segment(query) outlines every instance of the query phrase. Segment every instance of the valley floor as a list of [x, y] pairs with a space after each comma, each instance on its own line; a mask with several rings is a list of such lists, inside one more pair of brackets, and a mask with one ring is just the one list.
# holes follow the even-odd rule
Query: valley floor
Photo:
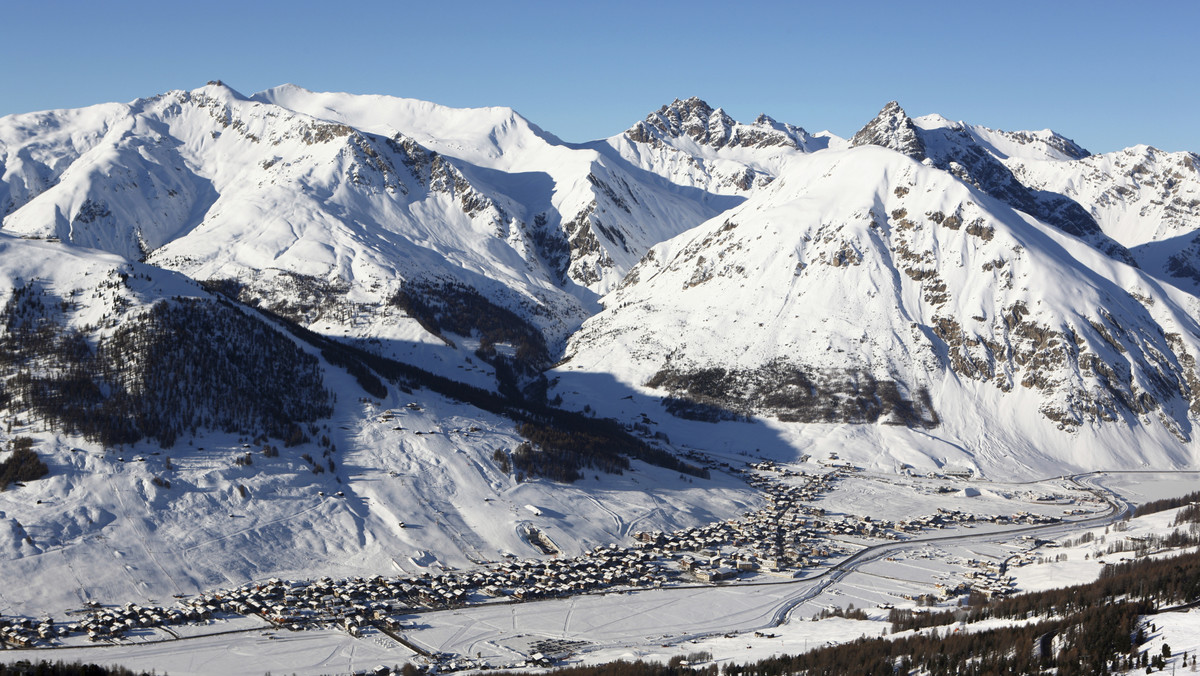
[[[1105, 560], [1135, 557], [1133, 552], [1104, 553], [1117, 542], [1132, 543], [1170, 530], [1172, 511], [1125, 521], [1128, 500], [1188, 493], [1200, 473], [1128, 472], [1018, 484], [973, 480], [850, 473], [813, 501], [836, 523], [863, 517], [898, 520], [928, 514], [973, 513], [979, 520], [923, 530], [902, 541], [871, 540], [853, 535], [840, 538], [846, 552], [790, 581], [761, 572], [744, 572], [738, 580], [707, 585], [681, 578], [659, 589], [618, 588], [604, 592], [520, 603], [489, 603], [405, 614], [396, 630], [364, 626], [357, 637], [331, 627], [286, 631], [257, 618], [224, 618], [185, 630], [143, 630], [107, 644], [41, 651], [9, 650], [0, 652], [0, 659], [52, 657], [166, 671], [173, 674], [293, 672], [299, 674], [344, 673], [403, 663], [437, 664], [440, 669], [532, 666], [539, 662], [595, 663], [619, 659], [665, 660], [690, 654], [694, 661], [743, 662], [889, 632], [891, 608], [953, 607], [972, 589], [998, 595], [1094, 580]], [[1186, 651], [1196, 612], [1159, 615], [1150, 639]], [[1055, 523], [1000, 525], [985, 521], [984, 516], [1021, 511], [1064, 519]], [[757, 474], [798, 474], [818, 469], [808, 464], [771, 465]], [[892, 512], [886, 516], [861, 513], [872, 508]], [[171, 634], [196, 636], [174, 641]]]

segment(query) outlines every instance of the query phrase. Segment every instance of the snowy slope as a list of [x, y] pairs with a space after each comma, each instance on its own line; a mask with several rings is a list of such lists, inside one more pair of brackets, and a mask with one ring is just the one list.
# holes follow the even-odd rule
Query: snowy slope
[[[1, 493], [0, 574], [23, 583], [0, 592], [0, 613], [33, 615], [76, 608], [89, 599], [107, 603], [159, 599], [279, 576], [307, 578], [433, 572], [512, 554], [525, 559], [541, 553], [521, 537], [520, 527], [534, 524], [570, 556], [600, 544], [625, 541], [638, 529], [675, 529], [733, 516], [758, 505], [750, 490], [729, 480], [690, 485], [675, 473], [638, 464], [636, 472], [567, 486], [539, 480], [520, 483], [494, 466], [493, 449], [514, 447], [520, 440], [509, 423], [420, 391], [421, 412], [402, 408], [410, 400], [392, 396], [378, 407], [349, 401], [339, 405], [326, 430], [339, 450], [330, 458], [322, 457], [315, 443], [280, 449], [280, 457], [265, 458], [258, 443], [244, 450], [242, 437], [209, 432], [169, 450], [150, 444], [108, 450], [82, 439], [17, 428], [38, 438], [37, 450], [53, 470], [47, 478]], [[323, 465], [332, 459], [336, 468], [316, 475], [301, 454], [313, 455]], [[352, 393], [353, 381], [330, 373], [326, 381], [343, 392]], [[239, 467], [233, 460], [250, 452], [253, 464]], [[391, 420], [380, 417], [389, 407], [403, 412]], [[155, 476], [168, 479], [170, 487], [153, 485]], [[523, 508], [528, 504], [540, 506], [540, 517]]]
[[[998, 435], [1017, 448], [1072, 467], [1096, 463], [1187, 462], [1193, 454], [1193, 415], [1200, 410], [1194, 357], [1200, 345], [1196, 298], [1178, 292], [940, 171], [891, 150], [864, 147], [812, 154], [742, 206], [652, 250], [570, 342], [565, 361], [555, 372], [562, 393], [584, 389], [572, 384], [590, 374], [609, 373], [642, 393], [677, 397], [667, 407], [683, 417], [726, 418], [758, 413], [797, 423], [900, 423], [942, 438], [965, 440]], [[1091, 436], [1111, 438], [1106, 448], [1084, 450], [1077, 445]], [[1121, 447], [1131, 434], [1155, 440], [1136, 450]]]
[[894, 100], [887, 104], [876, 117], [855, 134], [851, 141], [853, 146], [876, 145], [892, 149], [948, 172], [968, 184], [1005, 203], [1088, 243], [1113, 258], [1129, 263], [1134, 260], [1127, 250], [1105, 233], [1085, 209], [1068, 197], [1054, 192], [1034, 189], [1019, 181], [997, 155], [1006, 152], [1052, 156], [1087, 153], [1072, 142], [1053, 134], [1021, 132], [1013, 133], [996, 132], [951, 121], [936, 114], [912, 119]]
[[697, 224], [736, 202], [695, 190], [683, 190], [611, 153], [602, 144], [568, 145], [508, 108], [455, 109], [421, 101], [393, 97], [311, 92], [291, 84], [255, 94], [252, 98], [323, 119], [336, 121], [371, 133], [390, 136], [399, 131], [434, 152], [470, 164], [462, 169], [473, 181], [494, 183], [494, 189], [512, 200], [511, 210], [534, 228], [533, 245], [560, 282], [576, 283], [600, 293], [609, 291], [650, 246]]
[[1036, 189], [1053, 191], [1068, 196], [1085, 206], [1108, 235], [1130, 249], [1141, 267], [1194, 291], [1200, 287], [1200, 242], [1197, 232], [1200, 227], [1200, 156], [1185, 152], [1169, 153], [1141, 145], [1113, 153], [1056, 161], [1033, 157], [1012, 157], [1006, 161], [1018, 179]]
[[[637, 462], [624, 476], [588, 477], [570, 486], [529, 477], [522, 480], [496, 462], [496, 451], [510, 451], [522, 442], [512, 421], [418, 388], [389, 387], [385, 397], [369, 398], [353, 377], [323, 359], [319, 350], [265, 324], [260, 315], [214, 296], [183, 276], [98, 251], [0, 234], [0, 292], [7, 300], [0, 341], [5, 359], [0, 462], [13, 438], [27, 436], [50, 469], [48, 476], [0, 491], [0, 577], [22, 582], [0, 591], [0, 611], [6, 615], [60, 612], [91, 600], [106, 602], [158, 599], [280, 575], [304, 577], [434, 571], [512, 555], [524, 558], [539, 552], [521, 536], [521, 527], [534, 524], [568, 555], [608, 542], [624, 542], [636, 528], [673, 529], [730, 517], [758, 505], [758, 498], [743, 483], [721, 476], [705, 482]], [[279, 436], [258, 435], [267, 422], [243, 418], [237, 428], [221, 431], [220, 410], [203, 408], [199, 399], [174, 411], [202, 422], [171, 440], [148, 437], [106, 443], [48, 414], [25, 404], [10, 359], [20, 357], [31, 377], [53, 384], [74, 362], [49, 348], [70, 331], [82, 338], [83, 355], [116, 350], [116, 340], [165, 306], [202, 304], [228, 320], [213, 329], [196, 325], [176, 327], [153, 340], [131, 341], [156, 358], [134, 351], [102, 374], [86, 373], [110, 399], [122, 389], [138, 390], [137, 402], [171, 401], [171, 388], [194, 380], [233, 407], [254, 410], [258, 400], [283, 403], [277, 414], [297, 416], [277, 390], [304, 391], [287, 361], [241, 365], [247, 382], [215, 377], [204, 361], [170, 373], [166, 383], [143, 377], [140, 362], [162, 360], [161, 346], [207, 346], [235, 361], [242, 352], [236, 331], [258, 330], [257, 343], [276, 341], [292, 348], [295, 362], [315, 365], [332, 406], [320, 417], [294, 419], [305, 438], [287, 445]], [[13, 345], [15, 333], [26, 324], [60, 327], [40, 344]], [[139, 382], [159, 383], [139, 391]], [[145, 426], [141, 413], [129, 417]], [[539, 505], [538, 515], [523, 506]]]
[[[975, 142], [983, 146], [993, 155], [1001, 160], [1041, 160], [1064, 161], [1078, 160], [1088, 157], [1092, 154], [1068, 138], [1049, 129], [1033, 131], [1008, 131], [991, 129], [980, 125], [959, 124], [974, 138]], [[945, 119], [940, 116], [925, 116], [917, 120], [920, 125], [926, 118], [932, 122], [934, 118]]]
[[936, 114], [909, 119], [893, 102], [855, 138], [860, 143], [871, 143], [900, 150], [919, 160], [926, 159], [1007, 203], [1086, 241], [1119, 260], [1134, 262], [1146, 271], [1195, 292], [1200, 285], [1200, 243], [1196, 231], [1200, 224], [1200, 158], [1190, 152], [1169, 153], [1144, 145], [1094, 156], [1071, 140], [1050, 130], [1009, 132], [948, 120]]
[[1141, 145], [1115, 152], [1074, 158], [1008, 157], [1009, 162], [1020, 179], [1038, 187], [1067, 194], [1088, 207], [1110, 235], [1131, 249], [1149, 242], [1164, 240], [1194, 231], [1200, 216], [1200, 204], [1196, 204], [1200, 191], [1200, 158], [1194, 153], [1182, 152], [1168, 153], [1149, 146]]
[[[579, 303], [563, 295], [524, 239], [520, 224], [496, 200], [470, 186], [459, 170], [403, 136], [383, 138], [246, 99], [219, 83], [191, 92], [174, 92], [129, 104], [109, 125], [105, 137], [79, 156], [54, 184], [4, 218], [5, 230], [25, 235], [48, 236], [177, 269], [197, 279], [238, 279], [249, 286], [277, 273], [300, 275], [331, 286], [347, 285], [349, 301], [384, 303], [402, 280], [423, 277], [462, 280], [471, 285], [471, 275], [483, 272], [487, 280], [475, 283], [502, 305], [543, 307], [551, 325], [577, 322]], [[6, 145], [5, 156], [19, 157], [44, 139], [32, 132]], [[10, 176], [10, 193], [24, 188], [19, 175]], [[263, 284], [257, 295], [271, 298], [270, 284]], [[94, 112], [113, 116], [108, 105]]]
[[491, 365], [473, 358], [481, 338], [468, 328], [458, 336], [434, 329], [408, 305], [395, 303], [398, 291], [439, 312], [462, 304], [464, 296], [487, 314], [510, 314], [525, 326], [516, 332], [540, 335], [534, 368], [591, 312], [596, 296], [612, 287], [650, 246], [706, 220], [733, 203], [729, 198], [682, 188], [594, 149], [567, 146], [506, 109], [456, 110], [404, 99], [311, 93], [289, 85], [248, 98], [217, 82], [193, 91], [176, 91], [134, 102], [0, 119], [0, 195], [5, 195], [4, 231], [96, 248], [179, 271], [195, 279], [215, 283], [244, 302], [255, 302], [322, 332], [369, 340], [379, 351], [485, 387], [496, 387]]

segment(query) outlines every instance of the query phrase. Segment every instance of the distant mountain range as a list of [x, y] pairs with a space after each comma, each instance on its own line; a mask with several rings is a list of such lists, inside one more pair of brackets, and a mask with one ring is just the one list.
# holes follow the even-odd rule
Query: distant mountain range
[[[456, 566], [524, 550], [528, 503], [555, 518], [554, 544], [567, 554], [647, 528], [678, 528], [742, 512], [756, 497], [704, 458], [707, 451], [849, 462], [880, 471], [969, 471], [998, 478], [1025, 478], [1100, 468], [1195, 467], [1200, 441], [1200, 156], [1144, 147], [1095, 156], [1054, 131], [1004, 132], [930, 116], [911, 118], [893, 101], [849, 140], [761, 117], [744, 124], [699, 99], [674, 100], [610, 139], [567, 144], [508, 108], [454, 109], [409, 99], [310, 92], [290, 84], [247, 97], [217, 82], [138, 101], [0, 117], [0, 424], [2, 444], [27, 435], [50, 473], [4, 496], [0, 538], [4, 575], [30, 584], [5, 592], [6, 607], [28, 610], [92, 598], [158, 595], [269, 575]], [[612, 519], [575, 519], [600, 507]]]
[[[931, 116], [911, 118], [893, 101], [849, 140], [760, 117], [745, 124], [698, 99], [674, 100], [611, 139], [567, 144], [508, 108], [454, 109], [412, 99], [311, 92], [289, 84], [248, 96], [216, 82], [132, 102], [0, 117], [0, 195], [9, 340], [22, 332], [20, 291], [52, 297], [59, 309], [41, 316], [86, 352], [133, 328], [170, 293], [223, 307], [262, 308], [268, 315], [370, 354], [531, 405], [605, 409], [609, 391], [580, 380], [601, 374], [652, 408], [612, 413], [631, 425], [652, 410], [686, 420], [767, 420], [804, 425], [900, 426], [951, 441], [984, 466], [1011, 452], [1077, 468], [1107, 463], [1189, 464], [1194, 458], [1200, 382], [1194, 358], [1200, 353], [1200, 155], [1142, 147], [1096, 156], [1052, 130], [1005, 132]], [[104, 385], [59, 416], [64, 421], [129, 404], [134, 393]], [[209, 410], [172, 426], [170, 437], [221, 425]], [[296, 420], [321, 418], [319, 381]], [[266, 371], [296, 378], [296, 364], [278, 364]], [[33, 355], [12, 357], [36, 372]], [[11, 416], [32, 399], [11, 399]]]

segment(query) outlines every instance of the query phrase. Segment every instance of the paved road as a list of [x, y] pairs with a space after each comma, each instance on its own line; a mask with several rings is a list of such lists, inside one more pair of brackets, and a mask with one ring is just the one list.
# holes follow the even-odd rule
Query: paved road
[[768, 630], [787, 622], [795, 609], [827, 592], [837, 593], [839, 584], [862, 567], [888, 557], [934, 545], [986, 544], [1010, 541], [1025, 536], [1053, 538], [1119, 521], [1132, 512], [1129, 504], [1097, 482], [1106, 473], [1098, 472], [1063, 477], [1109, 503], [1106, 514], [1076, 520], [982, 532], [973, 532], [884, 543], [861, 550], [819, 574], [807, 578], [787, 581], [675, 587], [629, 592], [614, 598], [613, 594], [589, 595], [517, 604], [480, 606], [421, 614], [407, 638], [431, 651], [489, 658], [493, 660], [517, 659], [530, 642], [547, 636], [588, 642], [593, 647], [614, 647], [678, 642], [710, 635]]
[[[822, 572], [806, 579], [771, 582], [689, 586], [589, 595], [517, 604], [493, 604], [419, 614], [403, 637], [418, 652], [481, 656], [492, 664], [523, 663], [531, 643], [549, 637], [588, 642], [591, 648], [638, 646], [670, 643], [717, 634], [749, 632], [774, 628], [787, 621], [796, 609], [825, 593], [836, 594], [848, 575], [884, 558], [931, 545], [983, 544], [1010, 541], [1022, 536], [1059, 537], [1083, 529], [1102, 526], [1125, 518], [1133, 510], [1128, 503], [1098, 482], [1106, 475], [1127, 472], [1095, 472], [1063, 478], [1109, 502], [1107, 514], [1059, 523], [888, 542], [865, 548]], [[125, 650], [138, 650], [130, 646], [121, 646]]]

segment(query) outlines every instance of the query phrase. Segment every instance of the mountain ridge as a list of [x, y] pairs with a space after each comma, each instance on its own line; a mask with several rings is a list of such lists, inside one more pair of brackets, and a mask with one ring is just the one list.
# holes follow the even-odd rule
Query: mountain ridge
[[0, 117], [0, 291], [6, 302], [0, 336], [0, 443], [27, 436], [51, 473], [0, 495], [5, 518], [0, 563], [5, 578], [25, 581], [2, 596], [6, 615], [97, 600], [159, 598], [275, 576], [417, 574], [543, 554], [530, 540], [533, 524], [567, 557], [646, 531], [693, 528], [758, 509], [765, 498], [732, 468], [744, 458], [821, 463], [890, 475], [958, 472], [1013, 482], [1092, 470], [1196, 467], [1200, 452], [1200, 318], [1196, 156], [1139, 149], [1095, 155], [1053, 132], [1003, 132], [888, 107], [850, 140], [761, 117], [745, 124], [698, 98], [675, 100], [610, 138], [567, 144], [508, 108], [456, 109], [406, 99], [314, 92], [287, 85], [246, 96], [216, 83], [121, 104]]
[[[610, 290], [619, 295], [646, 269], [644, 253], [773, 190], [775, 180], [818, 156], [876, 145], [907, 156], [1064, 232], [1116, 260], [1136, 265], [1134, 256], [1076, 201], [1078, 181], [1055, 185], [1053, 171], [1104, 161], [1054, 132], [1002, 132], [930, 115], [913, 119], [893, 100], [847, 142], [762, 116], [745, 125], [698, 98], [676, 99], [614, 137], [588, 144], [565, 144], [508, 108], [454, 109], [412, 99], [313, 92], [289, 84], [245, 96], [217, 81], [197, 89], [76, 111], [0, 119], [0, 139], [5, 139], [6, 231], [106, 249], [233, 290], [240, 302], [258, 304], [312, 329], [342, 331], [356, 339], [409, 347], [383, 356], [402, 359], [434, 359], [478, 386], [515, 370], [522, 387], [540, 388], [538, 372], [550, 364]], [[1142, 242], [1142, 259], [1163, 258], [1168, 280], [1193, 274], [1191, 240], [1179, 245]], [[965, 198], [962, 204], [924, 211], [941, 225], [990, 241], [993, 226], [958, 213], [977, 200]], [[508, 314], [507, 329], [487, 337], [460, 308]], [[863, 243], [838, 238], [840, 249], [821, 254], [839, 267], [858, 265], [864, 256]], [[878, 202], [894, 199], [883, 192], [862, 205], [872, 220], [917, 223]], [[931, 261], [935, 267], [887, 264], [929, 287], [945, 262]], [[1180, 235], [1193, 214], [1185, 206], [1161, 211], [1173, 224], [1153, 236]], [[515, 340], [528, 346], [516, 363], [493, 346]], [[42, 136], [38, 129], [58, 129], [82, 121], [78, 134]], [[908, 410], [901, 417], [928, 425], [929, 419]], [[1196, 170], [1185, 157], [1166, 161]], [[925, 255], [899, 250], [900, 257]]]

